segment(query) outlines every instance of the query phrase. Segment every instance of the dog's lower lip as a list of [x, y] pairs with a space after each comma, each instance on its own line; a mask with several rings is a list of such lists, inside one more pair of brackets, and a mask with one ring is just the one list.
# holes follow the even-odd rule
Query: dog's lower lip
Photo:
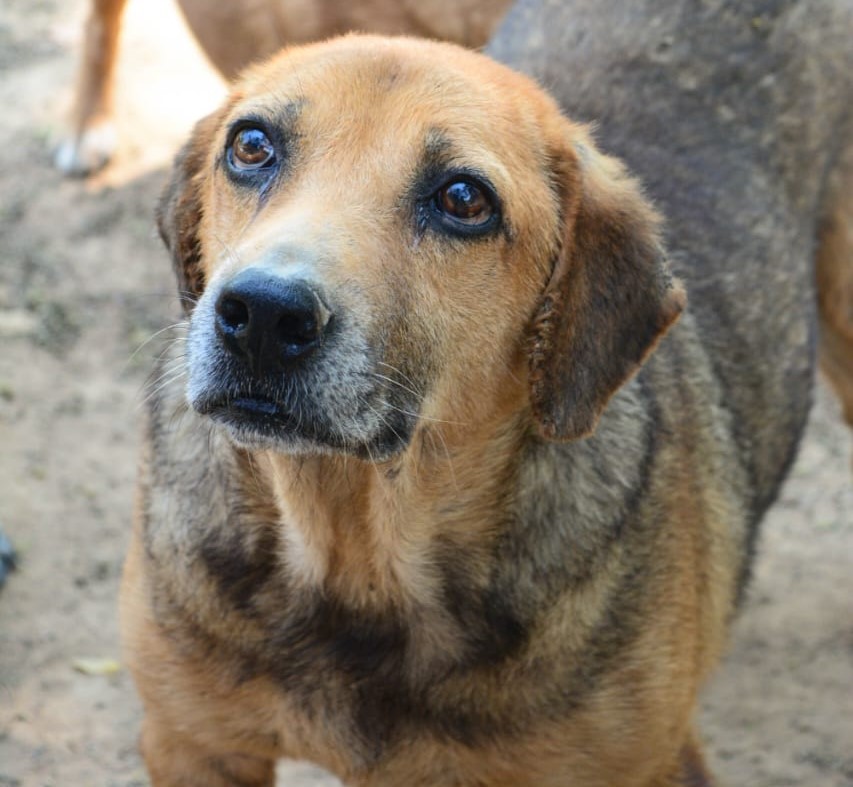
[[239, 397], [234, 399], [229, 403], [231, 407], [257, 414], [273, 416], [279, 414], [279, 408], [276, 403], [268, 399], [252, 397]]
[[218, 420], [256, 421], [268, 423], [272, 420], [288, 420], [287, 413], [272, 399], [261, 396], [244, 395], [219, 399], [212, 399], [204, 401], [196, 405], [196, 410], [202, 414], [210, 416]]
[[270, 398], [253, 396], [237, 396], [207, 403], [198, 411], [226, 427], [236, 435], [244, 437], [253, 435], [266, 438], [283, 438], [293, 435], [297, 427], [297, 423], [289, 412]]

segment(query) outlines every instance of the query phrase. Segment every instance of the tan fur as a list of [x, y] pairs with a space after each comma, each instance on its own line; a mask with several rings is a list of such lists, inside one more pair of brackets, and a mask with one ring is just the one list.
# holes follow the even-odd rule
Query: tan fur
[[833, 172], [825, 201], [824, 214], [817, 257], [817, 280], [821, 327], [820, 361], [823, 370], [835, 389], [841, 401], [845, 418], [853, 426], [853, 146], [846, 152], [846, 157]]

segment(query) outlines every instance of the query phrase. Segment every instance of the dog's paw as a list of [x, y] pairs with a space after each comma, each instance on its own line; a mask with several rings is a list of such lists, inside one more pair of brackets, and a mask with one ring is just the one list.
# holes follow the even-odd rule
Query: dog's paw
[[93, 173], [104, 167], [110, 160], [116, 148], [116, 135], [115, 128], [112, 122], [104, 122], [87, 128], [80, 136], [68, 138], [61, 142], [56, 151], [54, 158], [55, 166], [67, 176], [76, 177], [82, 177]]
[[16, 562], [16, 556], [10, 541], [0, 529], [0, 588], [4, 584], [7, 574], [15, 568]]

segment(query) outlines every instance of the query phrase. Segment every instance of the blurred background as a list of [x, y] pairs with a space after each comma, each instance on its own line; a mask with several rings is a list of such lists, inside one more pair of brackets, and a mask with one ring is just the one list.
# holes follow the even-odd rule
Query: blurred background
[[[0, 525], [17, 547], [19, 565], [0, 592], [0, 787], [128, 787], [148, 784], [135, 746], [140, 712], [118, 645], [116, 599], [122, 560], [130, 526], [142, 384], [159, 345], [155, 334], [179, 317], [169, 262], [154, 229], [153, 210], [171, 156], [194, 121], [216, 105], [225, 89], [192, 40], [171, 0], [130, 0], [125, 19], [118, 66], [116, 101], [120, 145], [112, 165], [88, 180], [65, 180], [51, 165], [52, 152], [66, 128], [87, 0], [2, 0], [0, 7]], [[731, 654], [704, 696], [702, 726], [713, 765], [723, 784], [761, 786], [851, 787], [853, 780], [853, 488], [850, 435], [830, 394], [820, 385], [808, 432], [790, 479], [766, 523], [748, 603], [735, 628]], [[309, 767], [287, 765], [280, 769], [280, 785], [336, 785]]]

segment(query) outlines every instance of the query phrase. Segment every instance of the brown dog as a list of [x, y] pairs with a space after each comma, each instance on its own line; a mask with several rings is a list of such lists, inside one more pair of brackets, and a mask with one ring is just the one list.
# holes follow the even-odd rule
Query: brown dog
[[[771, 263], [786, 274], [765, 280], [785, 309], [743, 320], [740, 330], [775, 344], [773, 366], [725, 366], [738, 352], [721, 320], [728, 281], [713, 285], [714, 267], [678, 266], [699, 294], [686, 312], [683, 287], [669, 276], [656, 217], [634, 180], [531, 82], [482, 56], [447, 45], [403, 39], [352, 37], [291, 51], [247, 73], [222, 109], [200, 123], [178, 161], [160, 212], [160, 228], [172, 255], [189, 317], [186, 345], [176, 344], [152, 393], [139, 508], [122, 591], [122, 616], [127, 657], [147, 710], [141, 744], [155, 786], [271, 785], [277, 757], [309, 758], [354, 785], [557, 785], [667, 787], [710, 784], [690, 723], [697, 691], [721, 652], [747, 566], [754, 525], [782, 477], [806, 412], [811, 374], [807, 259], [781, 254]], [[781, 426], [743, 415], [736, 375], [779, 398], [761, 402]]]
[[[450, 41], [474, 48], [485, 44], [511, 0], [350, 0], [239, 0], [177, 0], [191, 30], [212, 63], [228, 79], [232, 79], [247, 65], [270, 56], [287, 44], [300, 44], [351, 31], [416, 35]], [[91, 0], [91, 8], [84, 32], [84, 49], [80, 66], [69, 137], [58, 146], [55, 165], [67, 175], [86, 175], [104, 166], [113, 154], [116, 142], [112, 104], [114, 73], [123, 13], [127, 0]]]

